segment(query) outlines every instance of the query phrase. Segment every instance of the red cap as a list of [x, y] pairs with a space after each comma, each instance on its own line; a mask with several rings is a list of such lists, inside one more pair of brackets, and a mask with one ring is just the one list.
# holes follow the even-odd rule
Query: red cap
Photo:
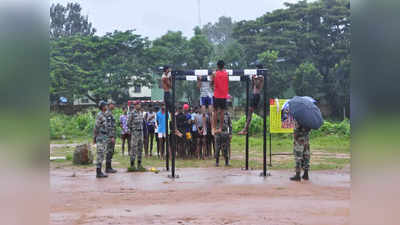
[[189, 109], [189, 105], [188, 104], [184, 104], [183, 107], [184, 110], [188, 110]]
[[136, 105], [140, 103], [141, 102], [137, 100], [132, 103], [135, 105]]

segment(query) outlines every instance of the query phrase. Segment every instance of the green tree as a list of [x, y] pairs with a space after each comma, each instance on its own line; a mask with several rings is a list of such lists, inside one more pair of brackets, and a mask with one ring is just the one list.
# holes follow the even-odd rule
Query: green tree
[[307, 62], [302, 64], [296, 69], [295, 74], [293, 78], [293, 85], [297, 96], [312, 96], [318, 99], [319, 98], [323, 97], [325, 93], [320, 91], [323, 87], [323, 77], [313, 63], [311, 63]]
[[[310, 3], [304, 0], [297, 3], [291, 4], [287, 3], [285, 9], [279, 9], [264, 15], [254, 20], [238, 22], [234, 28], [233, 37], [243, 46], [247, 61], [250, 62], [256, 59], [259, 54], [267, 50], [274, 50], [279, 52], [279, 58], [285, 59], [285, 70], [287, 74], [294, 74], [301, 65], [308, 62], [313, 64], [323, 78], [323, 88], [312, 88], [321, 90], [317, 95], [321, 96], [325, 102], [329, 102], [336, 110], [349, 102], [335, 101], [335, 82], [332, 80], [334, 76], [330, 74], [334, 67], [350, 55], [351, 20], [350, 15], [349, 0], [321, 0]], [[315, 86], [321, 85], [317, 82]]]
[[64, 96], [72, 99], [78, 97], [86, 96], [96, 103], [102, 99], [106, 99], [111, 98], [120, 103], [128, 100], [128, 88], [134, 85], [140, 85], [151, 86], [152, 78], [148, 66], [148, 60], [145, 53], [145, 49], [149, 46], [149, 42], [139, 35], [134, 34], [130, 31], [122, 32], [117, 31], [101, 37], [95, 36], [78, 36], [64, 37], [50, 42], [50, 93], [54, 96]]
[[50, 38], [53, 39], [62, 37], [66, 36], [79, 35], [92, 35], [96, 33], [96, 29], [92, 27], [92, 23], [88, 21], [88, 16], [81, 15], [81, 11], [82, 9], [79, 3], [68, 3], [66, 7], [59, 3], [57, 4], [52, 4], [50, 8]]
[[290, 79], [287, 74], [285, 70], [281, 68], [281, 66], [277, 63], [279, 52], [272, 50], [268, 50], [259, 54], [258, 53], [258, 58], [259, 62], [261, 62], [264, 67], [268, 69], [268, 75], [267, 79], [268, 89], [267, 88], [268, 97], [273, 98], [277, 97], [280, 98], [283, 96], [283, 92], [289, 88], [291, 84]]

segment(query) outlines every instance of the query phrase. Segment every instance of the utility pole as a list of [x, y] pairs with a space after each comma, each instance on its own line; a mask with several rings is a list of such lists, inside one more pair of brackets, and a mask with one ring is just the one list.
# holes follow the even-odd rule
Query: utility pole
[[198, 25], [200, 29], [201, 27], [201, 13], [200, 0], [197, 0], [198, 8]]

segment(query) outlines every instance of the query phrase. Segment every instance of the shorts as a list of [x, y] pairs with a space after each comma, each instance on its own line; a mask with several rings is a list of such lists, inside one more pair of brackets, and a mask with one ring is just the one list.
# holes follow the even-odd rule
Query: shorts
[[201, 106], [205, 105], [207, 107], [211, 105], [213, 105], [213, 99], [214, 98], [210, 97], [206, 96], [208, 97], [201, 97], [200, 100], [200, 104]]
[[192, 137], [193, 139], [197, 139], [199, 135], [198, 131], [192, 131], [191, 134], [192, 132]]
[[226, 99], [222, 98], [214, 98], [214, 107], [215, 109], [219, 109], [226, 110], [227, 108]]
[[252, 94], [250, 97], [250, 107], [257, 108], [259, 104], [260, 100], [260, 94]]
[[164, 133], [158, 133], [158, 138], [165, 138], [166, 136], [166, 134]]
[[147, 125], [148, 129], [149, 134], [150, 133], [154, 133], [155, 131], [155, 127], [154, 123], [148, 123], [148, 127]]
[[130, 139], [131, 137], [132, 136], [128, 133], [123, 134], [121, 135], [121, 139]]

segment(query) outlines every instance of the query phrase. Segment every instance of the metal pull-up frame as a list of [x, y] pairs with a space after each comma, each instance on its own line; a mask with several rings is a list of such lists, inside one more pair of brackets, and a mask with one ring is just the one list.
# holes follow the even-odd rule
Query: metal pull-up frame
[[[249, 114], [249, 96], [251, 76], [254, 75], [260, 75], [264, 76], [264, 81], [263, 94], [264, 98], [263, 111], [263, 171], [260, 175], [266, 177], [267, 175], [267, 162], [266, 157], [267, 153], [266, 149], [267, 147], [266, 139], [267, 141], [266, 127], [267, 105], [269, 106], [269, 102], [267, 96], [267, 78], [268, 74], [267, 69], [253, 69], [235, 70], [231, 70], [227, 69], [229, 77], [229, 81], [242, 81], [246, 82], [246, 121], [248, 120]], [[172, 113], [172, 124], [174, 125], [174, 129], [176, 129], [175, 124], [175, 84], [176, 80], [197, 81], [200, 75], [203, 82], [211, 79], [205, 76], [213, 75], [214, 70], [200, 70], [171, 70], [172, 92], [172, 107], [171, 105]], [[169, 150], [168, 146], [169, 140], [168, 140], [171, 136], [171, 151], [172, 155], [171, 164], [171, 178], [176, 178], [175, 169], [176, 143], [175, 137], [174, 130], [168, 131], [168, 110], [169, 106], [166, 104], [166, 130], [167, 134], [166, 141], [166, 170], [169, 171]], [[246, 135], [245, 156], [245, 169], [248, 170], [249, 168], [249, 131]]]

